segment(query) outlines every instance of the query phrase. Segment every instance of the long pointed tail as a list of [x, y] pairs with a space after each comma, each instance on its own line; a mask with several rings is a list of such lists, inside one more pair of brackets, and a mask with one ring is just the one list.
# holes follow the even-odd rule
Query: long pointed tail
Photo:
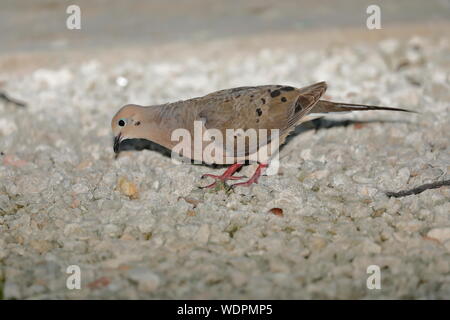
[[341, 103], [328, 101], [324, 100], [320, 100], [313, 108], [310, 113], [322, 113], [345, 112], [357, 111], [378, 110], [383, 110], [396, 111], [416, 113], [417, 112], [405, 109], [388, 107], [359, 104]]

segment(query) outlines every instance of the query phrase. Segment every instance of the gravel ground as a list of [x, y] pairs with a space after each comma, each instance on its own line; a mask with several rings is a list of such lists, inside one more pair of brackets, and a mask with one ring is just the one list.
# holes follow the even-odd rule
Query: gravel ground
[[[167, 58], [163, 55], [144, 63], [131, 59], [112, 65], [99, 60], [90, 60], [53, 69], [40, 69], [19, 74], [3, 72], [0, 77], [5, 93], [29, 103], [26, 108], [0, 102], [0, 274], [0, 293], [5, 299], [82, 298], [185, 298], [281, 298], [450, 298], [450, 188], [444, 186], [401, 198], [388, 198], [384, 192], [409, 189], [428, 183], [450, 179], [450, 45], [448, 39], [434, 40], [412, 38], [404, 41], [387, 40], [375, 45], [336, 46], [304, 52], [284, 48], [246, 52], [235, 51], [220, 59], [220, 44], [215, 44], [216, 53], [200, 57]], [[258, 185], [226, 194], [223, 190], [204, 191], [197, 188], [207, 183], [198, 179], [204, 172], [220, 173], [224, 169], [195, 165], [174, 165], [169, 158], [156, 151], [124, 152], [114, 160], [109, 120], [124, 103], [154, 104], [197, 96], [219, 89], [243, 85], [278, 83], [302, 86], [325, 79], [329, 84], [328, 99], [405, 107], [421, 114], [370, 112], [327, 118], [296, 132], [282, 150], [280, 158], [281, 169], [277, 176], [263, 176]], [[68, 290], [66, 267], [77, 264], [81, 269], [82, 290]], [[367, 290], [368, 265], [378, 265], [381, 269], [381, 290]]]

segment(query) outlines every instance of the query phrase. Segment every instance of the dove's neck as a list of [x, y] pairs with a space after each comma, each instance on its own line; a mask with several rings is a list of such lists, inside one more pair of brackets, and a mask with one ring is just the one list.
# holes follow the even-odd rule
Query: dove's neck
[[172, 104], [168, 104], [146, 107], [146, 117], [147, 127], [144, 134], [146, 139], [150, 140], [170, 149], [178, 143], [176, 141], [172, 141], [171, 137], [174, 130], [185, 127], [183, 125], [184, 119], [181, 111], [179, 107], [176, 103]]

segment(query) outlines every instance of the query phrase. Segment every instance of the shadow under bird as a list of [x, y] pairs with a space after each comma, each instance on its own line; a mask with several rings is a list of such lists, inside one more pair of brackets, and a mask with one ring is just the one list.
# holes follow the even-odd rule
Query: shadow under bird
[[[180, 141], [173, 141], [171, 137], [174, 130], [182, 128], [187, 130], [194, 142], [194, 122], [199, 121], [204, 130], [215, 129], [222, 133], [223, 137], [227, 137], [226, 129], [239, 130], [255, 129], [259, 133], [261, 128], [266, 130], [269, 138], [273, 130], [278, 133], [276, 149], [284, 143], [288, 135], [300, 124], [327, 113], [335, 113], [355, 111], [381, 110], [413, 112], [405, 109], [356, 104], [333, 102], [320, 99], [328, 87], [324, 81], [303, 88], [281, 85], [270, 85], [241, 87], [217, 91], [204, 96], [177, 102], [152, 106], [126, 105], [119, 110], [113, 118], [111, 123], [114, 136], [114, 152], [119, 153], [125, 140], [132, 139], [143, 139], [151, 141], [172, 151]], [[228, 144], [222, 141], [211, 140], [215, 147], [221, 154], [214, 157], [216, 164], [230, 164], [227, 170], [221, 175], [206, 174], [202, 177], [210, 177], [218, 180], [206, 187], [214, 187], [217, 181], [238, 180], [245, 178], [233, 174], [238, 170], [250, 159], [263, 148], [269, 149], [273, 141], [267, 139], [266, 143], [253, 146], [246, 142], [242, 149], [237, 149], [234, 143], [230, 149]], [[258, 166], [252, 177], [246, 181], [234, 184], [233, 186], [248, 186], [257, 182], [264, 169], [268, 167], [274, 152], [266, 152], [266, 157], [258, 157]], [[194, 160], [201, 160], [194, 151], [187, 157]], [[202, 152], [208, 146], [202, 146]]]

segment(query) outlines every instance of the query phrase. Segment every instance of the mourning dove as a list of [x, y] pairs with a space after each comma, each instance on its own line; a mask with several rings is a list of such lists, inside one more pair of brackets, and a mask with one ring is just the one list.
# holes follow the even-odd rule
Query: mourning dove
[[[121, 108], [113, 118], [111, 123], [114, 136], [114, 152], [119, 153], [123, 140], [134, 139], [144, 139], [149, 140], [178, 153], [179, 140], [173, 138], [173, 133], [178, 129], [184, 129], [189, 135], [190, 148], [181, 152], [184, 157], [208, 163], [232, 164], [221, 176], [209, 174], [203, 175], [222, 181], [243, 179], [233, 175], [247, 161], [264, 149], [266, 156], [256, 157], [258, 166], [254, 174], [248, 181], [234, 184], [233, 186], [248, 186], [257, 182], [264, 168], [268, 167], [271, 157], [278, 151], [278, 147], [285, 142], [286, 137], [300, 124], [322, 114], [327, 113], [372, 110], [410, 111], [404, 109], [333, 102], [320, 99], [328, 87], [324, 81], [302, 88], [280, 85], [270, 85], [232, 88], [211, 93], [205, 96], [177, 102], [147, 107], [129, 104]], [[196, 131], [195, 123], [200, 124], [202, 132], [214, 130], [215, 134], [207, 143], [203, 143], [200, 149], [194, 150]], [[241, 133], [239, 129], [246, 131], [253, 128], [258, 136], [258, 144], [250, 143], [248, 137], [243, 145], [234, 143]], [[205, 160], [204, 154], [209, 145], [214, 147], [214, 160]], [[224, 139], [215, 139], [220, 133]], [[215, 182], [206, 187], [215, 186]], [[233, 134], [229, 137], [230, 128]]]

